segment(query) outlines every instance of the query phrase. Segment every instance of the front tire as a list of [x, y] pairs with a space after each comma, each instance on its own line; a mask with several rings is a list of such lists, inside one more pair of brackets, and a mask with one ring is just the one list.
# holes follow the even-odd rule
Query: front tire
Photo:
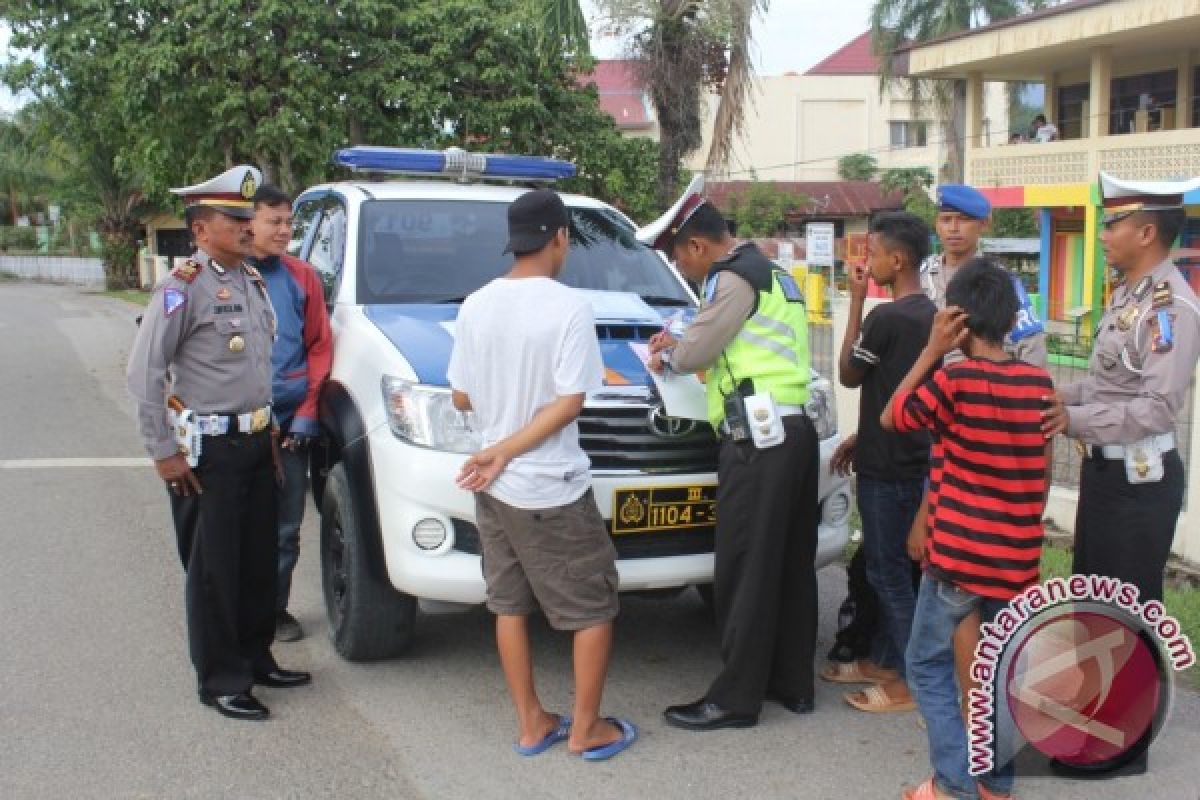
[[329, 473], [326, 481], [321, 519], [321, 562], [323, 591], [333, 644], [340, 655], [350, 661], [368, 661], [395, 657], [408, 649], [414, 637], [417, 605], [415, 598], [397, 591], [388, 583], [375, 576], [368, 561], [369, 554], [359, 516], [353, 502], [344, 465], [338, 464]]

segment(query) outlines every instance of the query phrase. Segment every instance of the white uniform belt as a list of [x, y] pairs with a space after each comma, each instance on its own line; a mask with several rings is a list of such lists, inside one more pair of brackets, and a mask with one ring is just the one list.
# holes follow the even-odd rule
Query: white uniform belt
[[[1105, 445], [1092, 448], [1093, 454], [1099, 453], [1100, 457], [1109, 460], [1121, 460], [1125, 459], [1126, 445]], [[1164, 453], [1176, 448], [1175, 434], [1171, 433], [1158, 434], [1152, 439], [1159, 452]]]
[[197, 428], [202, 435], [225, 435], [231, 433], [251, 434], [260, 432], [270, 426], [271, 417], [269, 405], [253, 411], [234, 415], [206, 414], [197, 413], [195, 417]]

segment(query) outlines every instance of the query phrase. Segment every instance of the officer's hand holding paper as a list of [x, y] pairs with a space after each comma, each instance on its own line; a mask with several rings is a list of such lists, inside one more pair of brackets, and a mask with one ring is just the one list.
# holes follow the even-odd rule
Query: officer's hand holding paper
[[630, 342], [629, 346], [646, 367], [663, 402], [664, 409], [668, 416], [688, 419], [707, 420], [707, 409], [704, 386], [695, 375], [675, 373], [665, 367], [663, 355], [677, 344], [675, 337], [665, 331], [657, 334], [647, 343]]

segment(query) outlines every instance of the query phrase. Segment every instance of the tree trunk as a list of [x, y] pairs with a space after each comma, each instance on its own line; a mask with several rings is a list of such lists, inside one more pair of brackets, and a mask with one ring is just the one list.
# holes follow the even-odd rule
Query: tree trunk
[[950, 108], [945, 120], [945, 141], [947, 148], [947, 159], [940, 182], [963, 183], [965, 178], [965, 127], [966, 105], [966, 81], [956, 80], [952, 84]]
[[140, 288], [139, 283], [137, 237], [138, 225], [135, 219], [109, 220], [101, 226], [102, 256], [107, 288], [111, 290], [132, 289]]

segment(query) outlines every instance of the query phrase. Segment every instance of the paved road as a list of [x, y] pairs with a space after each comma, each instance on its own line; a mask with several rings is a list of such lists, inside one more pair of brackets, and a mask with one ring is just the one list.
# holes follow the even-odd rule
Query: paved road
[[[644, 738], [634, 749], [608, 764], [586, 764], [560, 749], [523, 761], [511, 755], [509, 710], [491, 641], [490, 620], [483, 612], [422, 618], [419, 645], [406, 658], [367, 666], [342, 663], [328, 645], [319, 588], [313, 517], [307, 522], [293, 608], [311, 635], [305, 641], [276, 647], [283, 665], [314, 670], [316, 683], [307, 690], [259, 692], [274, 714], [264, 725], [227, 721], [197, 703], [184, 643], [181, 578], [163, 492], [150, 469], [118, 460], [141, 457], [121, 380], [136, 308], [62, 287], [3, 282], [0, 286], [0, 544], [0, 789], [2, 798], [559, 798], [624, 797], [896, 798], [902, 786], [928, 772], [924, 740], [913, 715], [874, 717], [850, 711], [829, 685], [819, 687], [817, 714], [801, 719], [769, 705], [758, 729], [694, 736], [665, 727], [658, 714], [665, 703], [690, 700], [702, 690], [716, 663], [713, 632], [691, 593], [671, 601], [625, 600], [606, 706], [639, 722]], [[1186, 800], [1200, 797], [1200, 697], [1185, 692], [1156, 748], [1149, 777], [1081, 785], [1027, 777], [1020, 785], [1022, 798], [1129, 798], [1141, 795]], [[540, 688], [555, 708], [569, 704], [568, 641], [539, 628], [537, 639]], [[827, 648], [844, 576], [837, 567], [822, 571], [822, 649]]]

